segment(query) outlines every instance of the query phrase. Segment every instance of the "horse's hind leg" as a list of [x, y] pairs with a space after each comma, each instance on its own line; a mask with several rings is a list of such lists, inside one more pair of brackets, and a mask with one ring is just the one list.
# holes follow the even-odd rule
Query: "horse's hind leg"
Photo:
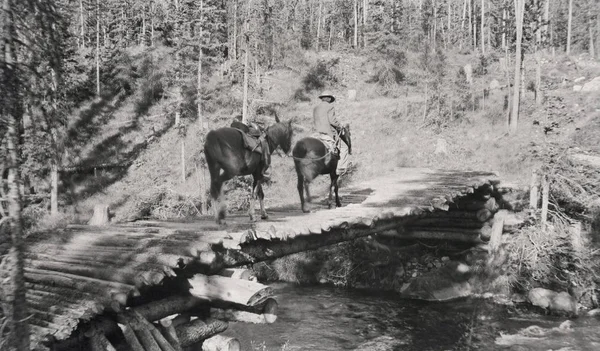
[[248, 215], [249, 215], [251, 221], [253, 222], [256, 220], [255, 215], [255, 204], [257, 191], [258, 183], [256, 177], [253, 177], [253, 182], [251, 190], [250, 198]]
[[330, 177], [331, 181], [329, 189], [328, 206], [331, 209], [333, 206], [332, 202], [333, 198], [333, 193], [335, 193], [335, 201], [336, 207], [341, 207], [341, 203], [339, 198], [338, 189], [338, 182], [339, 176], [334, 172], [330, 174]]
[[340, 200], [338, 190], [339, 192], [339, 175], [335, 174], [334, 185], [335, 197], [336, 203], [336, 207], [341, 207], [342, 205]]
[[268, 219], [268, 215], [265, 209], [264, 204], [264, 192], [262, 186], [262, 182], [259, 182], [257, 188], [257, 194], [259, 199], [261, 212], [261, 219], [265, 220]]
[[215, 214], [215, 219], [218, 224], [222, 224], [222, 221], [225, 217], [226, 212], [226, 208], [225, 204], [221, 202], [222, 194], [222, 186], [224, 181], [220, 174], [220, 169], [219, 165], [211, 162], [207, 162], [209, 167], [209, 171], [211, 179], [211, 186], [210, 191], [211, 197], [213, 201], [213, 206]]
[[304, 188], [306, 196], [306, 201], [307, 203], [311, 203], [312, 202], [312, 198], [310, 192], [310, 186], [309, 188], [310, 182], [305, 181], [304, 184]]
[[309, 210], [306, 206], [304, 195], [304, 190], [306, 189], [307, 190], [307, 194], [309, 194], [308, 190], [309, 184], [305, 181], [304, 177], [301, 173], [301, 172], [297, 170], [297, 188], [299, 195], [301, 204], [301, 208], [304, 213], [309, 212]]

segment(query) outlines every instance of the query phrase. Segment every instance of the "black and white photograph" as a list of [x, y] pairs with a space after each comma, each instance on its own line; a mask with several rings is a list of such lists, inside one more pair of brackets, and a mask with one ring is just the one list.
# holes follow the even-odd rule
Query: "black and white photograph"
[[0, 0], [0, 351], [600, 351], [600, 0]]

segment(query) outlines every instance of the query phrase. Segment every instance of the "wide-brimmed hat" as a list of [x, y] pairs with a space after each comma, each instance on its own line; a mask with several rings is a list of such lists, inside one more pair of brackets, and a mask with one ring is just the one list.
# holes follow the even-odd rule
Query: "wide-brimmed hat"
[[330, 97], [332, 100], [332, 102], [335, 101], [335, 97], [330, 91], [326, 90], [327, 91], [324, 91], [318, 96], [320, 99], [324, 97]]

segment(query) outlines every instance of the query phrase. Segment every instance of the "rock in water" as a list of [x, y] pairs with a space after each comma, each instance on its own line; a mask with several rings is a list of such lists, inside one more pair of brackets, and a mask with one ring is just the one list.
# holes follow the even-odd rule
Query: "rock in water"
[[577, 298], [572, 296], [566, 292], [560, 292], [560, 293], [544, 288], [534, 288], [528, 292], [528, 299], [532, 305], [537, 306], [552, 312], [572, 314], [577, 316], [578, 310], [578, 303]]
[[88, 225], [100, 226], [109, 224], [109, 209], [108, 205], [104, 204], [96, 204], [94, 207], [94, 212], [92, 218], [89, 220]]
[[408, 283], [403, 285], [399, 292], [405, 297], [429, 301], [444, 301], [471, 295], [473, 289], [468, 280], [471, 274], [470, 267], [465, 264], [451, 261], [445, 266], [439, 269], [432, 271], [412, 280]]

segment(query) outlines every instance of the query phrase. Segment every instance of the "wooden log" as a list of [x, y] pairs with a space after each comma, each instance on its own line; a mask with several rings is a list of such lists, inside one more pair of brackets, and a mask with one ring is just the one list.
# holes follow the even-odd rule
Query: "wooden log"
[[382, 231], [379, 235], [385, 236], [389, 236], [401, 239], [407, 239], [413, 240], [418, 239], [420, 240], [425, 239], [436, 240], [457, 241], [471, 243], [480, 243], [482, 242], [478, 235], [465, 234], [454, 232], [432, 231], [407, 231], [399, 233], [397, 230], [390, 230], [388, 231]]
[[480, 222], [484, 222], [491, 218], [493, 214], [492, 213], [490, 210], [486, 209], [482, 209], [476, 212], [476, 217]]
[[449, 227], [433, 227], [425, 226], [407, 225], [405, 228], [406, 231], [419, 231], [442, 232], [448, 232], [459, 233], [467, 235], [480, 235], [481, 231], [481, 225], [477, 228], [471, 228]]
[[202, 351], [241, 351], [241, 345], [238, 339], [231, 337], [217, 334], [203, 341], [202, 347]]
[[548, 179], [546, 175], [545, 175], [543, 176], [542, 177], [542, 195], [541, 216], [541, 222], [542, 228], [545, 228], [547, 222], [548, 216], [549, 194], [549, 184]]
[[197, 274], [194, 277], [188, 280], [191, 286], [190, 294], [199, 298], [211, 301], [216, 300], [252, 306], [261, 303], [273, 295], [272, 289], [270, 287], [254, 282], [219, 276], [208, 276]]
[[137, 318], [142, 320], [156, 342], [159, 346], [162, 351], [175, 351], [175, 349], [169, 342], [153, 324], [144, 319], [139, 314], [134, 312]]
[[480, 229], [484, 224], [478, 220], [467, 219], [457, 218], [445, 218], [435, 217], [431, 218], [425, 217], [408, 222], [406, 226], [425, 227], [439, 227], [471, 229]]
[[154, 338], [148, 327], [142, 317], [138, 314], [136, 314], [132, 311], [127, 311], [127, 312], [118, 314], [117, 316], [120, 324], [129, 325], [133, 330], [137, 338], [137, 339], [146, 351], [162, 351], [160, 347]]
[[164, 299], [151, 302], [134, 308], [135, 311], [149, 321], [157, 321], [169, 316], [185, 312], [200, 306], [203, 302], [196, 297], [187, 295], [188, 296], [172, 296]]
[[109, 206], [106, 204], [97, 204], [94, 206], [94, 210], [92, 218], [88, 221], [88, 225], [97, 226], [103, 226], [108, 224], [110, 219], [109, 218]]
[[495, 198], [491, 197], [490, 199], [484, 200], [470, 199], [472, 198], [459, 199], [449, 206], [450, 210], [454, 209], [458, 210], [477, 211], [482, 209], [486, 209], [492, 212], [496, 212], [499, 208], [498, 204], [496, 202]]
[[235, 321], [258, 324], [269, 324], [273, 323], [277, 320], [278, 304], [275, 299], [269, 298], [259, 309], [251, 308], [245, 308], [241, 310], [236, 308], [229, 308], [211, 307], [211, 317], [217, 319], [229, 321]]
[[93, 330], [90, 334], [86, 335], [90, 338], [91, 350], [94, 351], [116, 351], [115, 347], [114, 347], [102, 332], [97, 330]]
[[481, 233], [480, 238], [484, 241], [486, 242], [490, 240], [492, 231], [492, 227], [493, 221], [489, 221], [485, 223], [481, 230]]
[[182, 351], [182, 350], [175, 328], [173, 324], [173, 320], [170, 318], [164, 318], [159, 321], [158, 326], [159, 330], [163, 336], [176, 351]]
[[252, 271], [248, 269], [236, 268], [228, 268], [221, 271], [219, 275], [236, 279], [246, 280], [253, 281], [257, 282], [257, 278], [256, 275]]
[[172, 324], [174, 328], [176, 328], [181, 325], [188, 323], [191, 321], [191, 314], [189, 313], [181, 313], [173, 318], [172, 320]]
[[435, 211], [423, 214], [422, 218], [437, 218], [460, 219], [464, 219], [479, 220], [480, 222], [484, 222], [490, 218], [492, 214], [488, 209], [482, 209], [477, 211], [462, 211], [458, 210], [440, 211]]
[[501, 243], [501, 239], [503, 231], [505, 217], [506, 217], [508, 212], [505, 210], [500, 210], [494, 217], [493, 222], [489, 244], [490, 249], [490, 253], [495, 253], [499, 248]]
[[132, 328], [129, 324], [118, 324], [121, 329], [123, 333], [125, 339], [132, 351], [145, 351], [144, 348], [138, 339], [135, 333]]
[[205, 321], [197, 319], [187, 323], [186, 323], [175, 328], [179, 340], [182, 347], [187, 347], [209, 338], [226, 330], [228, 326], [228, 323], [223, 321], [210, 319]]

